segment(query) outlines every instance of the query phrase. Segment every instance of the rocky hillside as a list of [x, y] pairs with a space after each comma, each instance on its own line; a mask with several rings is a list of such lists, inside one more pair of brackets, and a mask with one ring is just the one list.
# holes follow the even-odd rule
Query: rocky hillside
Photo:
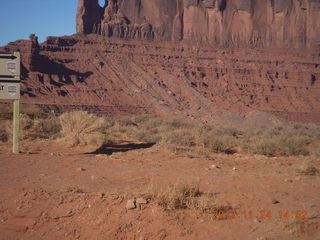
[[213, 45], [254, 47], [259, 46], [288, 47], [314, 47], [320, 44], [320, 0], [314, 0], [112, 0], [106, 1], [105, 7], [100, 7], [98, 0], [79, 0], [77, 19], [77, 32], [86, 34], [94, 33], [109, 37], [132, 39], [141, 39], [161, 41], [179, 41], [183, 40], [195, 44], [201, 44], [205, 43]]
[[239, 124], [269, 124], [278, 117], [292, 121], [320, 123], [320, 68], [319, 25], [315, 21], [319, 13], [320, 1], [311, 0], [273, 1], [260, 0], [256, 1], [237, 0], [231, 1], [180, 1], [136, 0], [128, 1], [110, 0], [103, 9], [98, 5], [98, 1], [79, 0], [77, 23], [77, 35], [61, 37], [48, 37], [44, 43], [38, 43], [36, 36], [31, 35], [29, 40], [19, 40], [1, 48], [1, 52], [21, 51], [23, 69], [22, 98], [24, 102], [38, 104], [45, 108], [65, 111], [79, 108], [103, 114], [132, 114], [155, 113], [161, 115], [173, 115], [212, 122]]

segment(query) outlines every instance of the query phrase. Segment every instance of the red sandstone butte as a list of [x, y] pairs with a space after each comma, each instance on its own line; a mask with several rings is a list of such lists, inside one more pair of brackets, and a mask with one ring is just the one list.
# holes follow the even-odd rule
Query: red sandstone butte
[[267, 124], [277, 122], [277, 118], [306, 123], [320, 123], [320, 0], [147, 0], [108, 0], [103, 8], [98, 4], [98, 0], [79, 0], [77, 16], [77, 34], [63, 37], [48, 37], [44, 43], [38, 43], [36, 36], [31, 35], [29, 40], [19, 40], [1, 48], [0, 52], [22, 51], [22, 100], [27, 103], [39, 104], [44, 108], [64, 111], [74, 109], [82, 109], [103, 114], [136, 114], [151, 113], [187, 117], [212, 122], [236, 124]]
[[109, 37], [132, 39], [143, 39], [159, 41], [179, 41], [183, 40], [195, 44], [201, 44], [205, 43], [215, 45], [253, 47], [261, 46], [286, 47], [312, 47], [320, 44], [320, 0], [314, 0], [109, 0], [104, 7], [100, 7], [98, 0], [79, 0], [77, 19], [77, 32], [86, 34], [93, 33]]

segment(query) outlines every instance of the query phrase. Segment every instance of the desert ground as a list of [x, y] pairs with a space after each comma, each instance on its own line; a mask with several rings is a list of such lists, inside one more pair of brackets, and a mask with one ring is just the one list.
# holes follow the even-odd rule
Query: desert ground
[[[143, 141], [128, 132], [133, 127], [124, 119], [108, 126], [108, 135], [113, 136], [101, 144], [93, 144], [94, 141], [71, 143], [71, 129], [68, 137], [59, 136], [54, 139], [43, 136], [32, 127], [21, 134], [21, 153], [17, 155], [12, 154], [10, 138], [0, 143], [0, 240], [23, 239], [133, 239], [141, 240], [156, 239], [176, 239], [233, 240], [237, 239], [272, 240], [320, 240], [320, 177], [319, 173], [320, 163], [318, 153], [312, 151], [308, 154], [301, 154], [286, 156], [279, 154], [267, 155], [249, 153], [236, 146], [226, 151], [209, 151], [193, 142], [189, 145], [156, 141]], [[155, 121], [142, 117], [138, 122]], [[86, 132], [83, 137], [88, 140], [91, 133]], [[179, 127], [177, 121], [171, 126]], [[308, 143], [307, 150], [313, 145]], [[320, 143], [315, 139], [315, 146]], [[21, 128], [26, 129], [24, 122]], [[6, 123], [2, 119], [2, 127]]]

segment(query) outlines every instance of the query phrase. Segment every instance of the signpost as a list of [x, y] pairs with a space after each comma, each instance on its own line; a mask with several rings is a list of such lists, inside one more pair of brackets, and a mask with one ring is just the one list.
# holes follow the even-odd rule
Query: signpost
[[18, 154], [19, 152], [19, 121], [20, 109], [19, 111], [20, 105], [20, 52], [15, 52], [12, 54], [0, 54], [0, 99], [14, 100], [13, 105], [13, 153]]

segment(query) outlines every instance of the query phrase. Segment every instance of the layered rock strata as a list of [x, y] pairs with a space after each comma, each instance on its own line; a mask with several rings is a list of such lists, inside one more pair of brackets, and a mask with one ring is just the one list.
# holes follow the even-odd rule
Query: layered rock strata
[[119, 114], [135, 114], [152, 113], [163, 115], [186, 117], [212, 122], [241, 124], [253, 120], [262, 124], [270, 124], [270, 120], [274, 116], [293, 121], [320, 123], [320, 52], [308, 50], [265, 50], [200, 47], [181, 43], [128, 41], [112, 39], [96, 35], [76, 35], [68, 37], [49, 37], [45, 43], [38, 44], [33, 35], [29, 41], [24, 40], [11, 43], [7, 47], [0, 48], [1, 52], [21, 51], [23, 67], [22, 102], [39, 104], [48, 109], [62, 110], [81, 109], [108, 115]]
[[77, 33], [82, 34], [94, 33], [108, 37], [157, 41], [184, 41], [196, 44], [204, 44], [225, 46], [258, 47], [278, 47], [299, 48], [304, 47], [311, 48], [320, 46], [320, 0], [107, 0], [102, 8], [96, 0], [79, 0], [77, 19]]

